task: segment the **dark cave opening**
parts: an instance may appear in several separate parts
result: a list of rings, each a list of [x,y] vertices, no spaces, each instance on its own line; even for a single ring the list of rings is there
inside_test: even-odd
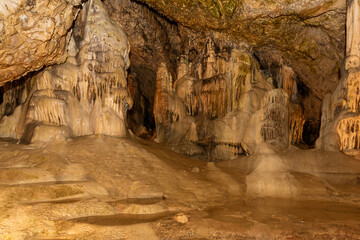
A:
[[[4,100],[3,97],[4,99],[4,87],[0,87],[0,104],[2,104]]]
[[[136,62],[136,57],[130,56],[132,64],[128,70],[128,88],[131,95],[134,101],[134,105],[127,113],[127,120],[128,128],[135,134],[141,137],[146,138],[151,138],[151,137],[155,131],[155,121],[153,111],[153,104],[155,92],[155,88],[156,74],[150,69],[138,62]]]
[[[307,120],[304,125],[303,132],[303,136],[302,134],[304,144],[305,144],[310,148],[314,148],[316,140],[319,138],[320,128],[320,121],[314,120]]]
[[[298,77],[297,79],[297,90],[299,94],[302,97],[300,98],[305,98],[309,96],[310,92],[310,90]]]
[[[321,122],[320,119],[320,115],[318,119],[307,118],[304,124],[303,129],[303,134],[302,136],[303,142],[306,146],[310,148],[314,148],[316,140],[319,138],[320,132],[320,126]],[[300,103],[304,110],[305,111],[309,109],[309,106],[306,107],[304,103],[306,99],[310,97],[311,93],[310,89],[298,78],[297,79],[297,89],[298,93],[300,96]],[[312,106],[310,107],[314,107],[316,106]]]

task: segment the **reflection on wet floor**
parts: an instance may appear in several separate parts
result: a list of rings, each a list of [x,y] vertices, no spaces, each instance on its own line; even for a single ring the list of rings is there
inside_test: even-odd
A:
[[[129,225],[143,223],[152,222],[168,217],[175,215],[175,213],[173,212],[160,212],[162,213],[148,214],[116,214],[112,215],[94,216],[90,216],[72,219],[68,220],[73,222],[84,223],[103,226],[108,226]]]
[[[246,201],[230,202],[223,206],[208,209],[209,217],[223,221],[236,222],[240,223],[244,222],[244,218],[249,217],[253,220],[259,223],[263,223],[282,222],[283,220],[290,219],[303,222],[324,222],[328,223],[335,222],[341,222],[343,223],[347,221],[360,223],[360,207],[348,204],[332,202],[310,201],[301,201],[281,199],[254,199],[250,201]]]
[[[170,240],[191,239],[195,240],[208,239],[234,240],[263,239],[290,240],[327,239],[360,239],[360,194],[358,180],[360,173],[360,162],[354,160],[340,154],[312,151],[292,151],[280,154],[280,158],[269,159],[269,154],[261,154],[258,158],[246,157],[226,162],[210,163],[190,159],[170,151],[155,143],[131,138],[83,137],[61,144],[55,143],[44,146],[20,145],[0,141],[0,240],[4,239],[29,240],[28,236],[37,234],[35,239],[69,239],[99,240],[140,239],[155,240],[166,239]],[[247,193],[249,186],[247,176],[257,167],[258,159],[267,164],[272,163],[263,171],[259,171],[259,179],[272,170],[269,180],[282,174],[293,177],[294,182],[293,186],[300,190],[298,196],[286,199],[255,196]],[[287,178],[279,178],[274,187],[281,190],[281,184],[286,185]],[[264,180],[259,187],[267,186]]]

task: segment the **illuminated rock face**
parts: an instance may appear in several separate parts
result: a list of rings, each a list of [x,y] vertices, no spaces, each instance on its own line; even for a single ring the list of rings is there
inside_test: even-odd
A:
[[[337,127],[337,133],[339,134],[340,138],[340,150],[347,150],[360,149],[360,131],[359,126],[360,122],[360,118],[359,116],[357,117],[347,118],[340,120],[340,121]]]
[[[291,104],[290,108],[289,117],[289,131],[290,143],[296,145],[294,144],[299,144],[303,143],[303,131],[305,120],[304,114],[302,109],[300,105],[296,104]]]
[[[234,37],[239,42],[244,41],[251,45],[262,65],[269,68],[281,57],[286,65],[292,68],[296,76],[297,82],[306,87],[306,93],[299,95],[308,125],[314,123],[314,128],[318,129],[321,113],[321,101],[326,93],[334,91],[339,81],[338,75],[342,59],[344,58],[345,46],[346,0],[333,1],[327,0],[304,0],[300,1],[278,0],[271,1],[265,0],[219,0],[215,1],[179,0],[140,0],[172,20],[193,29],[209,31],[218,31]],[[267,58],[264,62],[262,58]]]
[[[317,146],[327,149],[335,150],[339,149],[347,153],[351,154],[360,149],[359,138],[360,133],[359,124],[360,100],[360,92],[359,88],[360,80],[360,64],[359,60],[360,54],[360,50],[359,46],[360,42],[360,3],[357,1],[349,1],[347,12],[347,40],[345,66],[346,73],[343,76],[336,90],[333,95],[329,95],[324,99],[321,133],[320,137],[317,142]]]
[[[282,87],[277,89],[268,81],[263,78],[256,60],[244,50],[237,48],[232,48],[209,37],[204,47],[194,61],[190,61],[186,53],[179,59],[176,78],[174,82],[165,63],[161,64],[158,69],[155,99],[154,104],[154,111],[157,133],[157,141],[165,143],[174,150],[187,155],[200,157],[212,160],[235,158],[239,155],[252,154],[259,143],[266,143],[286,148],[290,142],[295,144],[301,142],[302,130],[304,119],[300,105],[290,104],[288,94],[292,94],[292,85],[291,78],[284,74]]]
[[[116,136],[124,136],[127,132],[125,121],[126,112],[133,104],[127,90],[126,71],[129,65],[129,45],[125,34],[119,25],[110,20],[100,1],[94,0],[85,5],[75,28],[75,37],[79,37],[80,41],[71,40],[68,51],[69,58],[64,64],[48,68],[33,77],[27,85],[28,96],[24,102],[15,110],[13,115],[3,118],[0,125],[0,134],[4,137],[15,137],[25,142],[42,141],[47,141],[91,134],[100,134]]]
[[[7,0],[0,2],[0,86],[9,81],[17,79],[29,72],[39,70],[43,67],[54,64],[64,62],[66,58],[66,51],[67,45],[70,39],[72,25],[79,11],[81,4],[81,0],[72,0],[68,1],[62,0],[39,0],[35,1],[23,0]]]

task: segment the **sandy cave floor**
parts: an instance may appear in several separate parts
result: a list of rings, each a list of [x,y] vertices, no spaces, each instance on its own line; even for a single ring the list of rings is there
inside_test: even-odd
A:
[[[134,138],[96,137],[92,136],[44,145],[18,145],[5,140],[0,141],[0,239],[56,239],[60,240],[81,239],[263,239],[360,239],[360,161],[348,157],[341,153],[333,153],[316,150],[301,151],[294,148],[282,153],[262,152],[251,157],[244,157],[230,161],[211,163],[186,158],[170,151],[156,143]],[[277,195],[288,191],[288,196]]]

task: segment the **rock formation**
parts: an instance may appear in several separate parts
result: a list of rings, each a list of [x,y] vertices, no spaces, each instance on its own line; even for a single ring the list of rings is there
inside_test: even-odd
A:
[[[136,100],[136,112],[132,112],[130,123],[132,128],[136,133],[145,123],[145,115],[151,122],[151,115],[145,112],[152,109],[156,124],[156,133],[157,141],[166,143],[178,152],[211,160],[233,158],[239,155],[252,154],[257,143],[267,142],[285,148],[290,144],[301,144],[305,116],[299,101],[300,96],[297,90],[297,74],[281,60],[275,75],[269,76],[259,63],[249,45],[239,43],[219,32],[197,33],[182,26],[178,27],[128,1],[122,4],[106,1],[104,7],[88,7],[93,3],[85,4],[74,25],[68,48],[68,58],[64,64],[51,67],[29,77],[25,84],[20,86],[21,90],[4,92],[5,103],[0,105],[3,110],[0,128],[1,136],[19,139],[24,142],[31,142],[41,140],[48,141],[54,138],[67,138],[92,134],[101,134],[121,136],[126,135],[126,111],[134,104],[127,89],[127,80],[130,84],[130,91]],[[126,35],[115,27],[114,19],[125,26],[131,39],[135,44],[133,56],[136,62],[127,79],[126,70],[129,66],[129,48]],[[147,73],[156,70],[156,93],[152,101],[151,80],[147,80]],[[135,13],[141,13],[146,20],[131,20]],[[146,36],[154,45],[141,41]],[[139,58],[149,60],[144,64]],[[9,109],[5,115],[5,104]],[[112,14],[110,19],[106,11]],[[149,33],[151,28],[156,33]]]
[[[43,67],[66,61],[66,55],[67,45],[70,39],[72,26],[81,6],[81,0],[72,0],[68,1],[62,0],[39,0],[35,1],[23,0],[8,0],[0,2],[0,86],[8,81],[15,80],[29,72],[39,70]]]
[[[86,4],[84,9],[81,13],[74,29],[74,36],[70,42],[68,52],[69,57],[66,62],[60,65],[47,68],[34,76],[26,83],[27,97],[15,111],[13,115],[3,117],[0,126],[0,133],[2,137],[10,137],[19,139],[24,142],[45,141],[94,134],[102,134],[116,136],[125,136],[127,131],[126,122],[126,112],[132,105],[132,101],[127,90],[126,70],[129,66],[129,44],[126,36],[119,25],[110,20],[100,0],[94,0]]]
[[[323,106],[322,125],[319,139],[317,142],[317,146],[324,149],[337,150],[339,149],[350,154],[356,153],[360,147],[359,140],[360,129],[359,128],[360,118],[359,114],[360,100],[359,86],[360,80],[360,51],[359,47],[360,31],[360,5],[358,1],[349,1],[347,12],[347,35],[346,56],[344,69],[342,78],[335,92],[331,95],[329,94],[324,100]]]
[[[286,74],[281,75],[284,80],[280,89],[275,89],[270,80],[266,82],[255,59],[245,49],[235,48],[228,42],[209,36],[199,54],[191,60],[188,52],[184,53],[179,59],[176,78],[174,82],[165,62],[161,64],[158,70],[154,106],[154,112],[157,135],[157,141],[165,143],[174,150],[187,155],[213,160],[233,158],[239,155],[252,154],[258,143],[268,143],[286,148],[290,142],[295,144],[301,142],[302,130],[304,119],[300,105],[294,104],[289,104],[289,98],[288,94],[293,95],[291,80]]]
[[[189,0],[185,2],[181,0],[166,0],[162,1],[152,0],[141,0],[172,20],[185,26],[200,31],[218,31],[234,37],[239,42],[246,42],[252,46],[263,67],[270,70],[281,60],[287,66],[291,67],[296,75],[297,80],[305,90],[300,94],[300,98],[303,103],[306,122],[314,122],[314,131],[320,126],[321,106],[325,94],[335,89],[338,82],[338,75],[341,62],[344,56],[345,44],[346,1],[342,0],[331,1],[327,0],[304,0],[300,1],[278,0],[271,1],[261,0],[257,1],[251,0],[225,0],[203,1]]]

